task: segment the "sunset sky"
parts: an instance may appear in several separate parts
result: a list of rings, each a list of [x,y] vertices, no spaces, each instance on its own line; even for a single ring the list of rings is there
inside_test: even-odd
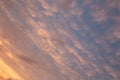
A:
[[[0,80],[119,80],[120,78],[120,20],[120,0],[0,0]]]

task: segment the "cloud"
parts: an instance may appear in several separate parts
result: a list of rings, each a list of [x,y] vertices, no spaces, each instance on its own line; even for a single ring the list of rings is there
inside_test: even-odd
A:
[[[92,9],[93,11],[91,13],[92,18],[93,16],[93,21],[100,23],[103,23],[107,21],[108,17],[107,10],[103,8],[102,7],[102,6],[97,5],[93,5]]]
[[[101,80],[105,79],[107,80],[112,77],[111,76],[115,79],[117,79],[116,75],[118,75],[110,65],[109,63],[113,63],[116,62],[118,57],[111,58],[112,56],[108,54],[110,54],[119,56],[119,53],[113,54],[111,52],[115,51],[111,45],[109,45],[113,42],[119,41],[119,26],[113,25],[107,23],[110,18],[111,20],[109,13],[109,7],[102,7],[100,3],[96,4],[96,3],[92,4],[93,0],[80,2],[85,4],[79,5],[80,1],[77,5],[77,0],[41,0],[34,0],[27,1],[27,2],[23,0],[20,4],[21,5],[17,5],[16,4],[17,8],[13,9],[9,12],[10,11],[6,8],[2,8],[2,10],[0,10],[5,12],[0,13],[0,47],[2,44],[4,52],[6,48],[6,50],[9,50],[4,53],[16,64],[10,67],[16,67],[17,66],[18,71],[20,71],[20,74],[26,75],[34,80],[39,80],[40,78],[43,80],[48,80],[48,78],[52,80],[77,80],[81,79],[85,80],[89,80],[90,78],[96,80],[96,76],[98,79],[98,76]],[[105,33],[100,33],[105,35],[103,35],[97,34],[97,31],[103,32],[99,30],[105,30]],[[100,23],[96,25],[98,26],[91,25],[91,23],[97,23],[95,22]],[[5,41],[1,36],[1,35],[5,37]],[[23,1],[25,5],[21,6]],[[112,8],[114,4],[110,4]],[[88,16],[85,20],[84,16]],[[92,19],[87,19],[92,16]],[[117,22],[119,20],[115,18]],[[12,22],[11,19],[15,19]],[[112,29],[111,27],[107,26],[112,26]],[[16,68],[15,68],[16,72],[17,72]],[[85,13],[88,12],[87,14]],[[3,47],[5,48],[4,50]],[[112,74],[107,74],[110,73]]]
[[[14,0],[5,0],[0,2],[8,9],[9,9],[13,7],[14,7],[16,1]]]
[[[66,10],[66,9],[70,8],[71,4],[72,6],[72,1],[74,0],[56,0],[58,1],[54,0],[49,1],[45,0],[40,0],[40,2],[43,8],[47,10],[53,11],[54,12],[58,12],[62,10]]]

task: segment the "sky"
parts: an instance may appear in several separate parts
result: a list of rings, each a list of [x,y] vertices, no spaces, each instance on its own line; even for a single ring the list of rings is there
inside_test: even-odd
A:
[[[9,71],[5,74],[11,74],[10,77],[14,79],[21,80],[119,80],[120,78],[119,73],[120,75],[120,4],[119,6],[120,0],[0,0],[0,66],[0,70],[6,70],[2,67],[7,66],[5,69]],[[12,76],[15,75],[17,76]]]

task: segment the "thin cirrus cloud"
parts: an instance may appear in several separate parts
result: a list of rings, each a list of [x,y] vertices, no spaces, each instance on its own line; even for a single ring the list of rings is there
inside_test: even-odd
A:
[[[4,59],[9,66],[16,72],[24,78],[23,80],[29,79],[30,80],[40,80],[38,79],[46,80],[50,80],[48,79],[55,80],[91,80],[95,79],[106,80],[106,79],[113,80],[118,80],[119,78],[119,64],[119,45],[116,44],[119,43],[119,21],[118,17],[116,17],[115,13],[110,14],[109,11],[113,11],[110,9],[115,7],[116,1],[111,2],[107,0],[103,1],[104,4],[100,3],[99,4],[99,0],[93,3],[93,0],[88,1],[86,0],[83,1],[81,0],[31,0],[27,1],[21,0],[18,1],[14,0],[9,0],[9,2],[0,1],[0,5],[1,3],[0,9],[1,13],[0,22],[0,45],[2,45],[2,50],[7,49],[9,52],[4,52],[0,51],[6,55],[9,58],[10,62],[5,58]],[[116,20],[116,23],[112,23],[110,22]],[[119,12],[118,10],[114,12]],[[2,43],[4,40],[4,44]]]

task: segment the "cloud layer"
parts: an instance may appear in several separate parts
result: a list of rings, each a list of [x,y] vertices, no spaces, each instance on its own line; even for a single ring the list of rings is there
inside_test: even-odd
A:
[[[120,68],[119,58],[120,56],[120,17],[120,7],[118,3],[120,0],[96,0],[98,1],[90,0],[34,0],[4,0],[0,2],[0,52],[0,56],[5,60],[7,64],[11,67],[20,75],[25,79],[22,80],[40,80],[38,79],[45,80],[119,80]],[[9,58],[4,57],[3,54]]]

